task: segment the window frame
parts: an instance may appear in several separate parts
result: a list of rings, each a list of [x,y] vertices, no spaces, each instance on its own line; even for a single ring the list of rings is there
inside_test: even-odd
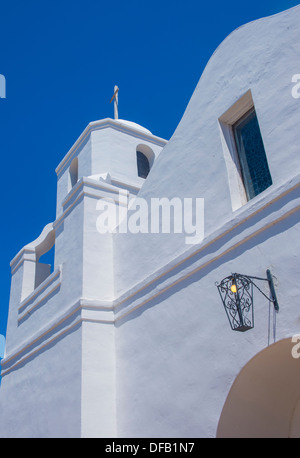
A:
[[[218,120],[222,148],[226,166],[231,199],[232,211],[235,211],[254,199],[248,199],[245,187],[241,165],[234,135],[233,126],[237,123],[252,110],[254,110],[258,119],[259,127],[261,129],[259,118],[252,96],[251,90],[249,90],[242,96],[221,115]],[[272,176],[269,161],[266,153],[267,161],[272,181]],[[263,139],[263,135],[261,131],[262,141]]]
[[[236,150],[242,176],[245,191],[248,202],[272,185],[272,179],[270,171],[266,153],[264,144],[258,121],[257,114],[254,106],[249,110],[235,122],[232,126],[232,132],[235,143]],[[262,143],[265,160],[271,180],[271,184],[259,192],[255,193],[253,196],[252,194],[253,180],[250,176],[250,180],[247,176],[246,167],[248,167],[247,154],[242,152],[239,147],[238,135],[237,130],[244,122],[246,126],[245,121],[253,119],[253,114],[256,119],[258,124],[258,128]]]

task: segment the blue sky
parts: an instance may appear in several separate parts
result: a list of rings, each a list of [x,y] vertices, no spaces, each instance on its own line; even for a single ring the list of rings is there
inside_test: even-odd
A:
[[[0,273],[1,291],[0,316],[0,333],[5,335],[10,288],[10,261],[23,246],[36,238],[46,224],[55,220],[56,179],[55,168],[90,121],[113,116],[113,104],[109,103],[115,83],[119,86],[119,117],[142,124],[157,136],[169,139],[177,126],[209,58],[220,43],[236,28],[250,21],[285,10],[300,3],[292,0],[254,0],[247,2],[233,0],[204,2],[197,0],[175,1],[165,0],[91,1],[61,0],[28,0],[6,1],[0,0],[0,74],[5,75],[7,87],[6,99],[0,99],[0,138],[2,190],[1,207],[2,211]]]

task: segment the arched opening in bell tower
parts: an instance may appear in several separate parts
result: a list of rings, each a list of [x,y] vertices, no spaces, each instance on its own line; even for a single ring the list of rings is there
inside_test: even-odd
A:
[[[137,162],[137,166],[138,176],[145,179],[148,175],[153,164],[155,155],[153,151],[150,147],[146,145],[141,144],[137,146],[136,150]]]
[[[69,191],[74,187],[78,180],[78,159],[76,156],[72,161],[69,168],[69,182],[68,191]]]

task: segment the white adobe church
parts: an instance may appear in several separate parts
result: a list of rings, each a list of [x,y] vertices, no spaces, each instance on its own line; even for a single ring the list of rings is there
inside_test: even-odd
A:
[[[292,96],[292,76],[300,73],[300,5],[285,12],[247,24],[230,34],[213,54],[204,71],[179,125],[168,142],[135,123],[116,119],[106,119],[90,123],[57,167],[57,219],[45,227],[38,239],[22,248],[11,262],[12,279],[5,356],[2,362],[0,397],[0,437],[104,437],[108,438],[269,437],[300,437],[300,362],[296,336],[300,333],[299,265],[300,242],[300,99]],[[104,200],[126,212],[128,201],[139,197],[148,202],[153,198],[204,198],[204,239],[197,244],[186,245],[184,233],[152,233],[110,232],[99,234],[97,202]],[[268,282],[254,280],[261,290],[253,289],[254,324],[240,332],[231,328],[216,284],[234,273],[264,278],[268,269],[271,273],[279,306],[278,313],[269,300]],[[52,270],[38,259],[55,245],[55,260]]]

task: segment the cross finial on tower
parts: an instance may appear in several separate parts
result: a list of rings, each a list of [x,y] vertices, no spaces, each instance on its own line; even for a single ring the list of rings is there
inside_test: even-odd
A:
[[[119,89],[118,86],[115,86],[114,89],[114,94],[111,99],[110,102],[111,103],[114,99],[114,119],[118,119],[118,93]]]

